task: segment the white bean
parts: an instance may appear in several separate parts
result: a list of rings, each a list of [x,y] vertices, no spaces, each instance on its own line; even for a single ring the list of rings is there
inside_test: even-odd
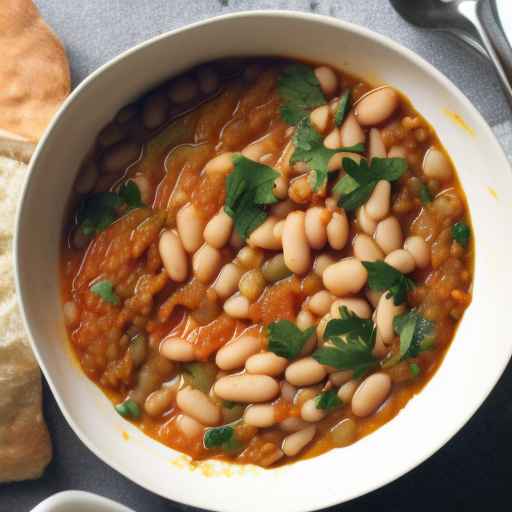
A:
[[[251,374],[256,374],[267,375],[273,377],[281,375],[288,363],[287,359],[276,355],[272,352],[261,352],[250,356],[246,361],[245,364],[246,371]]]
[[[283,253],[286,266],[290,271],[296,274],[303,274],[307,272],[311,264],[311,253],[309,245],[306,238],[305,227],[305,214],[301,211],[296,211],[289,214],[286,219],[282,236]]]
[[[218,89],[220,81],[218,73],[211,67],[205,66],[198,70],[197,76],[201,92],[208,95],[214,92]]]
[[[414,259],[410,252],[406,250],[402,249],[397,249],[388,254],[384,260],[388,264],[404,274],[412,272],[415,268],[416,264]]]
[[[247,335],[242,335],[242,336],[227,344],[218,350],[215,360],[217,366],[222,370],[227,371],[242,368],[245,364],[249,357],[260,351],[261,347],[261,340],[255,336]]]
[[[369,236],[365,234],[357,234],[353,240],[353,246],[354,256],[361,261],[368,261],[373,262],[384,259],[384,254],[380,248],[374,240]]]
[[[329,380],[333,386],[338,387],[339,387],[352,379],[353,371],[351,370],[340,370],[342,371],[337,371],[330,374],[329,376]]]
[[[374,290],[368,289],[367,289],[365,293],[366,296],[369,302],[372,306],[374,308],[376,308],[380,299],[381,295],[382,297],[382,292]]]
[[[226,313],[233,318],[240,319],[245,319],[249,318],[249,313],[250,303],[248,299],[244,296],[240,294],[235,294],[225,301],[223,308]]]
[[[395,145],[390,148],[388,152],[388,158],[401,158],[406,159],[407,155],[407,153],[404,147]]]
[[[341,385],[338,391],[338,396],[343,403],[346,404],[350,403],[357,388],[359,384],[359,380],[350,380]]]
[[[326,148],[331,149],[337,149],[341,147],[341,143],[340,130],[336,127],[334,127],[328,135],[324,138],[323,143]]]
[[[284,438],[282,446],[282,451],[289,457],[297,455],[305,446],[311,442],[315,435],[316,431],[316,427],[313,425],[289,435]]]
[[[336,93],[338,86],[338,79],[336,73],[330,68],[326,66],[322,66],[315,68],[314,72],[317,79],[320,84],[323,93],[327,96],[332,96]]]
[[[313,272],[321,278],[326,268],[331,265],[335,263],[335,259],[331,256],[327,254],[321,254],[316,256],[313,264]]]
[[[217,174],[228,175],[234,168],[234,164],[232,160],[233,152],[226,152],[219,155],[208,161],[203,170],[205,173],[210,175]]]
[[[193,418],[189,416],[182,414],[177,417],[176,422],[178,427],[181,431],[186,437],[191,438],[199,437],[199,435],[203,433],[204,426]]]
[[[368,126],[372,126],[380,124],[390,117],[397,107],[399,102],[398,94],[390,87],[386,86],[375,89],[369,92],[358,101],[355,108],[355,115],[361,125]]]
[[[252,405],[246,408],[244,414],[244,423],[249,425],[260,428],[267,428],[272,426],[276,423],[275,416],[275,411],[273,406],[268,404],[255,404],[257,405]]]
[[[363,157],[363,156],[357,153],[347,152],[340,152],[333,155],[330,159],[328,163],[328,171],[331,172],[337,170],[343,170],[344,172],[343,165],[343,160],[346,158],[353,160],[357,163],[359,163]]]
[[[63,306],[63,313],[65,320],[66,325],[72,325],[76,323],[79,317],[79,312],[75,302],[71,301],[66,301]]]
[[[378,223],[374,236],[377,243],[386,255],[397,249],[401,248],[403,239],[401,226],[396,217],[391,216]]]
[[[174,231],[164,231],[159,240],[159,253],[166,271],[171,279],[176,282],[182,282],[186,280],[188,273],[188,258],[178,234]]]
[[[329,124],[330,116],[330,110],[328,105],[323,105],[316,108],[311,112],[310,116],[310,120],[311,124],[315,130],[322,134],[325,132]]]
[[[387,294],[383,293],[377,306],[375,320],[377,330],[385,344],[387,344],[391,342],[395,336],[393,321],[396,316],[402,314],[404,310],[404,306],[403,304],[395,306],[393,297],[387,298]]]
[[[147,397],[144,402],[144,409],[147,414],[153,417],[158,417],[162,415],[165,411],[170,409],[174,400],[176,396],[176,390],[169,388],[161,388],[150,393]]]
[[[198,93],[198,87],[196,81],[188,77],[182,77],[175,80],[172,84],[168,92],[169,97],[174,103],[179,104],[183,104],[192,101]]]
[[[374,158],[386,158],[387,154],[386,148],[383,141],[380,131],[376,128],[372,128],[369,133],[368,158],[370,161]]]
[[[139,158],[141,154],[141,146],[137,143],[125,141],[116,144],[110,147],[101,160],[101,167],[104,172],[109,174],[118,173],[126,169],[128,166]]]
[[[391,185],[389,181],[385,180],[380,180],[377,184],[365,205],[364,206],[365,211],[368,216],[375,221],[379,221],[383,219],[388,215],[390,207],[391,191]]]
[[[358,208],[356,215],[357,222],[360,229],[365,233],[371,236],[374,234],[377,224],[377,222],[372,219],[366,212],[365,206],[363,205]]]
[[[277,381],[271,377],[266,375],[259,375],[244,374],[240,375],[232,375],[220,378],[214,385],[214,391],[221,399],[246,403],[252,403],[269,401],[275,398],[279,393],[280,387]]]
[[[219,298],[224,299],[231,296],[238,288],[238,285],[243,272],[238,266],[233,263],[229,263],[223,266],[215,282],[213,287]]]
[[[442,181],[449,181],[452,177],[452,170],[450,162],[443,152],[433,147],[432,147],[425,153],[422,165],[423,173],[429,178],[430,178]]]
[[[336,250],[341,250],[346,244],[348,240],[349,230],[349,223],[345,211],[341,209],[332,213],[332,217],[328,224],[326,229],[328,242],[331,247]]]
[[[280,250],[282,245],[281,241],[274,235],[274,228],[279,221],[276,217],[270,216],[257,228],[252,232],[247,242],[252,246],[270,250]]]
[[[222,209],[217,214],[210,219],[205,228],[203,234],[204,239],[208,245],[217,249],[224,247],[229,241],[233,227],[233,219]]]
[[[368,274],[366,269],[357,258],[349,257],[342,260],[328,267],[324,272],[322,277],[324,286],[330,291],[337,296],[343,296],[354,293],[358,293],[366,283]]]
[[[142,202],[147,205],[151,205],[152,199],[153,190],[148,179],[144,174],[138,174],[131,178],[131,179],[136,185],[139,190]]]
[[[296,209],[296,205],[289,199],[277,203],[271,206],[270,211],[271,216],[275,217],[279,219],[286,219],[289,213],[290,213]]]
[[[281,397],[286,401],[292,403],[297,392],[297,388],[288,383],[286,380],[282,380],[281,383]]]
[[[377,331],[375,341],[374,347],[372,351],[372,355],[378,359],[382,359],[389,353],[391,345],[387,345],[384,341],[379,331]]]
[[[404,249],[408,251],[412,256],[416,264],[420,268],[424,268],[428,266],[430,262],[430,252],[429,247],[423,238],[419,236],[411,236],[406,239],[404,243]]]
[[[273,235],[275,239],[276,240],[282,245],[282,235],[285,223],[285,220],[279,220],[274,226],[273,231]]]
[[[332,316],[329,314],[325,314],[320,320],[317,325],[316,333],[317,337],[318,344],[320,345],[322,344],[323,336],[326,327],[328,322],[332,320]]]
[[[340,318],[339,310],[343,306],[347,308],[349,312],[356,314],[360,318],[367,319],[371,318],[372,312],[370,306],[364,299],[360,298],[341,298],[343,299],[338,299],[333,302],[330,309],[330,315],[334,318]]]
[[[317,409],[316,404],[317,397],[308,400],[302,405],[301,410],[301,417],[304,421],[308,422],[313,423],[320,421],[327,416],[327,411],[322,409]]]
[[[75,182],[74,186],[76,191],[80,194],[86,194],[91,191],[94,187],[98,178],[99,173],[95,164],[89,161],[84,166],[81,170]]]
[[[320,290],[310,297],[307,303],[308,309],[317,316],[322,316],[328,313],[332,304],[334,300],[334,296],[326,290]]]
[[[287,198],[288,194],[288,179],[283,176],[278,176],[274,182],[273,189],[273,194],[277,199],[283,200]]]
[[[236,249],[240,249],[243,247],[244,243],[239,234],[237,230],[233,230],[230,239],[229,243],[232,248]]]
[[[308,209],[305,214],[305,231],[307,240],[311,248],[318,250],[323,248],[323,247],[327,241],[327,235],[326,226],[331,219],[332,213],[325,208],[317,206]]]
[[[219,424],[221,417],[221,413],[219,407],[210,400],[206,394],[199,390],[187,387],[177,392],[176,400],[178,407],[186,414],[205,425],[213,426]]]
[[[340,128],[340,146],[345,147],[349,147],[357,144],[364,143],[366,138],[365,134],[353,113],[350,113],[346,118]]]
[[[192,266],[195,277],[202,283],[209,283],[219,272],[222,262],[222,256],[219,250],[205,243],[194,253],[192,260]]]
[[[311,357],[305,357],[294,362],[287,367],[285,374],[286,380],[291,384],[295,386],[307,386],[318,383],[324,379],[326,375],[325,367]]]
[[[184,248],[189,253],[195,253],[203,243],[203,234],[205,223],[197,209],[191,202],[181,207],[177,214],[176,219],[177,229]]]
[[[310,426],[309,424],[300,418],[291,416],[287,418],[279,423],[279,427],[285,432],[290,433],[296,432]]]
[[[149,96],[144,103],[143,114],[143,121],[146,128],[152,130],[163,124],[167,117],[168,103],[167,98],[161,93],[156,93]]]
[[[193,345],[182,338],[171,336],[162,340],[159,347],[160,354],[170,360],[182,362],[190,362],[195,360],[195,353]]]
[[[351,405],[353,414],[359,417],[364,417],[370,415],[378,409],[387,398],[391,390],[392,383],[390,377],[384,373],[374,373],[365,379],[358,387],[352,399]]]

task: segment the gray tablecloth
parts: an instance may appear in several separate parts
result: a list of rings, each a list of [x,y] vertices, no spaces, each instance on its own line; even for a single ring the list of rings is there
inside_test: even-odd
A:
[[[100,65],[127,48],[148,38],[183,25],[220,14],[247,9],[291,9],[321,13],[363,25],[392,38],[418,53],[448,76],[473,102],[496,132],[508,154],[512,158],[511,116],[490,64],[456,41],[440,33],[423,32],[408,25],[396,15],[386,0],[90,0],[35,0],[44,16],[63,39],[71,61],[73,81],[75,85]],[[387,487],[342,507],[346,512],[361,512],[376,509],[397,512],[441,510],[481,510],[484,506],[493,510],[507,510],[509,462],[512,453],[508,426],[512,421],[512,408],[509,396],[512,389],[512,376],[509,370],[482,408],[464,429],[442,450],[419,468]],[[60,490],[81,489],[96,492],[120,501],[140,512],[172,511],[186,508],[158,497],[131,483],[101,462],[82,445],[65,422],[47,388],[45,388],[45,413],[52,435],[55,451],[54,460],[41,480],[0,487],[0,512],[26,512],[42,499]],[[343,481],[343,473],[351,469],[340,467],[340,486]]]

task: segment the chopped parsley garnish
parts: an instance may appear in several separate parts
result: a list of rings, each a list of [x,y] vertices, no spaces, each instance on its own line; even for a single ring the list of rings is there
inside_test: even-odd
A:
[[[421,374],[421,367],[416,363],[412,363],[409,365],[409,369],[410,371],[412,376],[416,378],[417,377]]]
[[[331,390],[325,391],[316,397],[315,402],[316,408],[322,410],[329,410],[337,407],[343,404],[343,403],[337,394],[337,390],[332,389]]]
[[[420,353],[433,347],[435,336],[435,323],[425,318],[414,309],[406,313],[395,317],[393,323],[395,331],[400,337],[400,358],[401,360],[416,356]]]
[[[123,402],[119,404],[115,405],[115,410],[122,416],[126,418],[138,419],[141,415],[141,410],[137,403],[132,399],[128,399]]]
[[[238,420],[230,424],[207,429],[204,434],[203,439],[203,444],[206,449],[220,449],[226,452],[235,452],[240,450],[244,445],[237,439],[234,426],[241,421]]]
[[[315,328],[314,326],[302,331],[291,322],[287,320],[272,322],[268,327],[268,350],[279,356],[284,357],[288,359],[292,359],[298,356],[308,339],[313,335]]]
[[[408,292],[414,288],[414,282],[399,271],[383,261],[377,261],[373,262],[362,262],[368,272],[368,285],[370,289],[377,291],[387,291],[387,298],[393,297],[393,301],[395,305],[399,305],[405,302]]]
[[[135,182],[130,180],[120,186],[118,194],[120,198],[127,206],[129,210],[145,206],[141,198],[141,194],[139,189]]]
[[[419,196],[422,204],[425,205],[432,202],[432,197],[428,188],[423,182],[420,186],[419,192]]]
[[[376,332],[373,320],[362,319],[350,312],[344,305],[340,309],[340,319],[334,319],[329,321],[324,332],[324,339],[330,340],[334,346],[325,345],[314,352],[312,357],[322,364],[334,367],[340,370],[353,370],[353,377],[356,378],[362,375],[368,370],[376,366],[378,362],[372,353],[375,343]]]
[[[364,203],[369,198],[379,180],[386,180],[392,182],[398,180],[405,172],[407,168],[406,160],[402,158],[380,158],[374,157],[369,166],[367,160],[363,159],[358,163],[349,158],[343,158],[343,167],[347,174],[339,183],[338,191],[342,192],[348,188],[350,192],[340,198],[340,205],[346,210],[350,211],[354,210]],[[343,182],[349,182],[350,186],[347,187]],[[358,185],[354,189],[354,182]]]
[[[452,227],[452,236],[455,241],[460,245],[465,248],[467,247],[471,235],[471,231],[468,225],[465,222],[461,221],[456,223]]]
[[[125,205],[130,209],[132,209],[145,206],[141,200],[140,192],[135,182],[130,180],[121,186],[118,193],[112,192],[100,192],[85,197],[78,211],[77,218],[81,231],[86,235],[90,235],[98,233],[104,230],[114,222],[118,216],[118,209]]]
[[[282,101],[281,112],[281,116],[285,122],[291,125],[295,125],[309,114],[310,110],[321,105],[325,104],[326,101],[321,89],[320,84],[313,71],[310,67],[304,64],[291,64],[284,69],[278,81],[278,91]]]
[[[335,116],[335,125],[339,127],[343,122],[349,110],[351,99],[351,92],[349,88],[341,97],[338,104]]]
[[[267,217],[267,213],[262,206],[279,202],[272,192],[275,179],[279,177],[279,173],[267,166],[251,160],[237,153],[232,158],[234,165],[234,170],[226,179],[226,188],[227,194],[224,209],[227,214],[234,219],[234,225],[236,230],[243,239],[247,238],[256,228],[264,222]]]
[[[290,160],[292,164],[298,162],[304,162],[315,172],[316,176],[315,182],[313,188],[316,192],[322,186],[327,179],[329,161],[334,154],[341,152],[363,152],[365,148],[363,144],[359,144],[349,147],[333,149],[328,149],[324,145],[322,136],[312,127],[309,118],[305,117],[298,124],[294,137],[294,141],[295,149]]]
[[[90,287],[90,291],[95,294],[99,296],[106,302],[115,305],[119,305],[120,301],[119,297],[115,293],[113,285],[110,281],[105,279],[95,283]]]

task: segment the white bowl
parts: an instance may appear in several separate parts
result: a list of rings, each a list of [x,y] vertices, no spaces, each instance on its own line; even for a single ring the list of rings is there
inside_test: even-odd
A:
[[[37,505],[31,512],[68,512],[72,511],[77,512],[134,512],[133,510],[111,500],[92,493],[81,491],[72,490],[70,491],[65,491],[54,494]]]
[[[319,509],[357,497],[387,483],[415,467],[447,442],[470,418],[490,392],[505,367],[512,351],[508,300],[512,282],[510,263],[512,247],[508,226],[512,218],[512,177],[508,163],[492,132],[473,106],[450,81],[419,57],[390,40],[363,28],[330,18],[290,12],[250,12],[220,17],[157,37],[125,53],[97,70],[73,92],[51,125],[33,159],[18,218],[16,245],[17,285],[25,321],[35,353],[64,416],[81,440],[100,458],[133,481],[158,494],[186,504],[219,511],[246,511],[277,510],[291,512]],[[242,55],[284,55],[328,63],[375,82],[389,82],[406,94],[421,113],[432,123],[458,169],[469,201],[476,243],[474,298],[440,369],[422,392],[408,403],[398,416],[371,435],[349,447],[331,451],[318,457],[274,470],[243,468],[217,463],[200,464],[194,471],[185,457],[150,439],[122,419],[97,387],[85,377],[71,355],[63,325],[58,278],[59,246],[66,204],[80,163],[100,128],[109,121],[117,110],[147,89],[195,64],[217,58]],[[453,121],[447,110],[462,117],[470,131]]]

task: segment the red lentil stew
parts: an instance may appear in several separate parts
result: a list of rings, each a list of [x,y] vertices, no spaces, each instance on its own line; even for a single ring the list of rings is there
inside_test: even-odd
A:
[[[117,412],[157,440],[196,459],[215,458],[270,467],[351,444],[393,418],[435,373],[471,298],[473,248],[467,203],[451,162],[432,129],[405,98],[390,86],[376,87],[333,68],[280,59],[217,61],[198,67],[166,83],[126,107],[100,133],[77,178],[71,206],[74,215],[65,228],[62,255],[63,311],[70,339],[84,372],[112,399]]]

